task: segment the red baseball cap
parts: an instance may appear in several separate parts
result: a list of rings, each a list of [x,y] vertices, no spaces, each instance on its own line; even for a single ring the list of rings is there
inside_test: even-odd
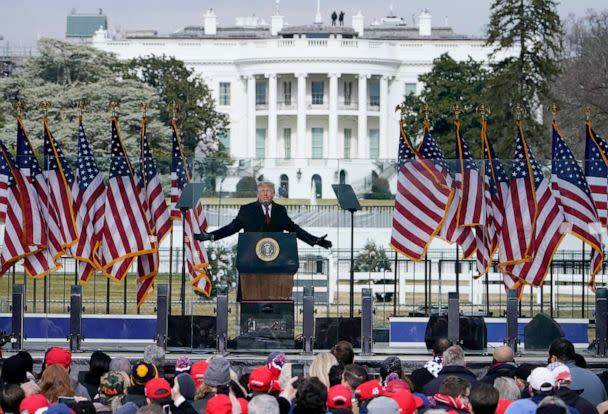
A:
[[[208,401],[206,409],[206,414],[232,414],[232,404],[230,399],[228,395],[222,394],[217,394]]]
[[[169,397],[171,394],[171,387],[167,380],[163,378],[155,378],[145,383],[145,397],[152,399],[161,399]]]
[[[194,381],[197,388],[202,384],[204,379],[205,373],[208,367],[208,361],[198,361],[191,366],[190,373]]]
[[[257,367],[250,373],[248,385],[250,390],[253,391],[265,393],[269,392],[271,388],[273,380],[273,374],[270,368],[266,367]]]
[[[332,409],[337,408],[348,408],[352,407],[352,399],[350,390],[345,386],[341,384],[333,386],[328,390],[327,399],[327,406]]]
[[[401,410],[401,414],[411,414],[415,413],[416,409],[423,405],[423,400],[404,389],[402,389],[396,392],[389,392],[385,391],[381,392],[381,395],[391,398],[396,401],[399,406]]]
[[[54,348],[50,348],[46,354],[45,361],[47,366],[58,364],[64,366],[67,370],[70,366],[71,362],[71,352],[66,349],[57,347],[52,347]]]
[[[46,397],[41,394],[34,394],[27,397],[22,400],[19,406],[19,411],[22,412],[26,410],[31,414],[39,414],[47,410],[41,410],[48,408],[50,404]]]
[[[364,401],[370,399],[379,395],[381,390],[381,385],[380,381],[376,380],[371,380],[363,383],[358,386],[355,391],[355,395],[360,401]]]
[[[393,393],[398,392],[402,390],[410,391],[411,392],[409,384],[403,380],[399,379],[395,379],[386,384],[385,389],[388,392]]]

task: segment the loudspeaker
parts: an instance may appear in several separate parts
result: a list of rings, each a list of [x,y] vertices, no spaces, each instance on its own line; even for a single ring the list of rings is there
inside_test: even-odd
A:
[[[184,316],[170,315],[168,318],[168,333],[167,346],[172,347],[199,348],[210,348],[215,349],[216,345],[216,318],[209,316]]]
[[[286,303],[249,303],[243,302],[241,305],[241,316],[240,320],[241,324],[241,335],[250,336],[268,339],[285,339],[293,341],[294,335],[294,306],[292,302]]]
[[[487,328],[483,316],[475,315],[462,315],[459,319],[460,342],[463,348],[469,350],[484,350],[487,346]],[[437,338],[448,338],[448,320],[447,315],[432,314],[429,318],[425,332],[425,342],[427,349],[430,349]]]
[[[361,347],[361,317],[345,318],[333,318],[325,317],[323,318],[316,318],[315,323],[315,348],[320,349],[331,349],[339,340],[345,340],[351,343],[355,349]]]
[[[524,329],[524,335],[525,349],[530,350],[547,351],[549,347],[554,340],[565,336],[564,332],[560,325],[554,320],[548,316],[539,313],[528,323]]]

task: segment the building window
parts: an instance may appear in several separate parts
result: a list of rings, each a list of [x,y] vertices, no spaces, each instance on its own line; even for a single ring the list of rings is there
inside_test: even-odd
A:
[[[230,82],[220,82],[219,85],[219,105],[224,106],[229,106],[230,104],[231,92],[231,86]]]
[[[368,83],[369,104],[371,106],[379,106],[380,102],[380,99],[379,82],[377,81],[373,82]]]
[[[280,177],[280,183],[279,190],[278,192],[280,197],[288,198],[289,196],[289,179],[287,175],[283,173]]]
[[[344,131],[344,158],[346,159],[350,159],[351,157],[351,150],[352,130],[349,128],[345,128]]]
[[[291,128],[284,128],[283,130],[284,150],[284,158],[286,159],[290,159],[291,157]]]
[[[322,198],[322,181],[321,177],[317,174],[316,174],[314,175],[313,175],[311,180],[314,193],[314,197],[318,199],[318,198]]]
[[[319,159],[323,158],[323,128],[312,128],[312,159]]]
[[[266,90],[266,81],[264,80],[256,80],[256,105],[266,105],[267,103]]]
[[[379,157],[379,129],[370,129],[369,132],[369,148],[370,158],[373,159],[378,159]]]
[[[312,81],[311,85],[312,87],[312,104],[315,105],[319,105],[323,104],[324,92],[324,82],[322,81]]]
[[[416,90],[417,92],[416,85],[417,87],[416,83],[405,83],[405,96],[416,95]]]
[[[350,106],[352,102],[352,86],[353,86],[351,81],[345,81],[344,84],[344,105],[346,106]]]
[[[230,154],[230,128],[223,128],[219,131],[218,135],[219,145],[219,149],[224,151],[228,154]]]
[[[284,103],[286,106],[290,106],[292,102],[292,85],[291,81],[286,81],[284,82],[283,83],[283,93]]]
[[[261,159],[265,158],[265,149],[266,129],[264,128],[257,128],[256,131],[256,158]]]

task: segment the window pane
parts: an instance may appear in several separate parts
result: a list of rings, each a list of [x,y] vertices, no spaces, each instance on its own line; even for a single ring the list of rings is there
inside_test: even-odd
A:
[[[416,83],[405,83],[405,96],[415,95],[416,93]]]
[[[324,82],[322,81],[312,81],[312,104],[323,104],[324,86]]]
[[[344,83],[344,105],[351,105],[352,97],[352,82],[348,81],[347,81],[345,82]]]
[[[323,128],[312,128],[312,159],[319,159],[323,158]]]
[[[230,86],[231,86],[229,82],[220,82],[219,87],[219,105],[225,106],[229,106],[230,104],[230,91],[231,93]]]
[[[220,148],[229,154],[230,152],[230,128],[224,128],[219,131],[218,137],[220,146]]]
[[[283,132],[284,144],[284,151],[285,149],[284,158],[286,159],[290,159],[291,157],[291,128],[284,128]]]
[[[256,105],[264,105],[267,103],[266,98],[266,82],[263,80],[259,80],[261,81],[256,81]]]
[[[372,159],[378,159],[379,157],[379,130],[377,129],[370,129],[369,132],[370,157]]]
[[[265,158],[265,147],[266,129],[264,128],[257,128],[256,131],[256,158],[261,159]]]
[[[379,86],[379,82],[370,82],[368,86],[369,102],[370,106],[379,106],[380,99]]]
[[[291,89],[291,85],[292,85],[290,81],[285,81],[284,83],[283,81],[284,101],[285,105],[291,105],[292,95]]]
[[[344,128],[344,158],[346,159],[350,159],[351,155],[351,141],[352,131],[350,128],[346,128],[345,130]]]

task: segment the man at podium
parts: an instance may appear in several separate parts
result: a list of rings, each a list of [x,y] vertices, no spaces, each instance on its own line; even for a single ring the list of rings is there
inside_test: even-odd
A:
[[[274,202],[275,188],[274,184],[270,182],[260,182],[257,187],[257,201],[241,206],[236,218],[230,223],[212,232],[208,233],[201,229],[200,233],[195,235],[195,238],[200,241],[209,241],[219,240],[232,235],[238,232],[242,229],[246,232],[281,232],[285,231],[295,233],[299,239],[312,246],[317,245],[327,249],[332,247],[332,242],[326,239],[327,235],[321,237],[317,237],[307,232],[290,219],[284,206]]]

